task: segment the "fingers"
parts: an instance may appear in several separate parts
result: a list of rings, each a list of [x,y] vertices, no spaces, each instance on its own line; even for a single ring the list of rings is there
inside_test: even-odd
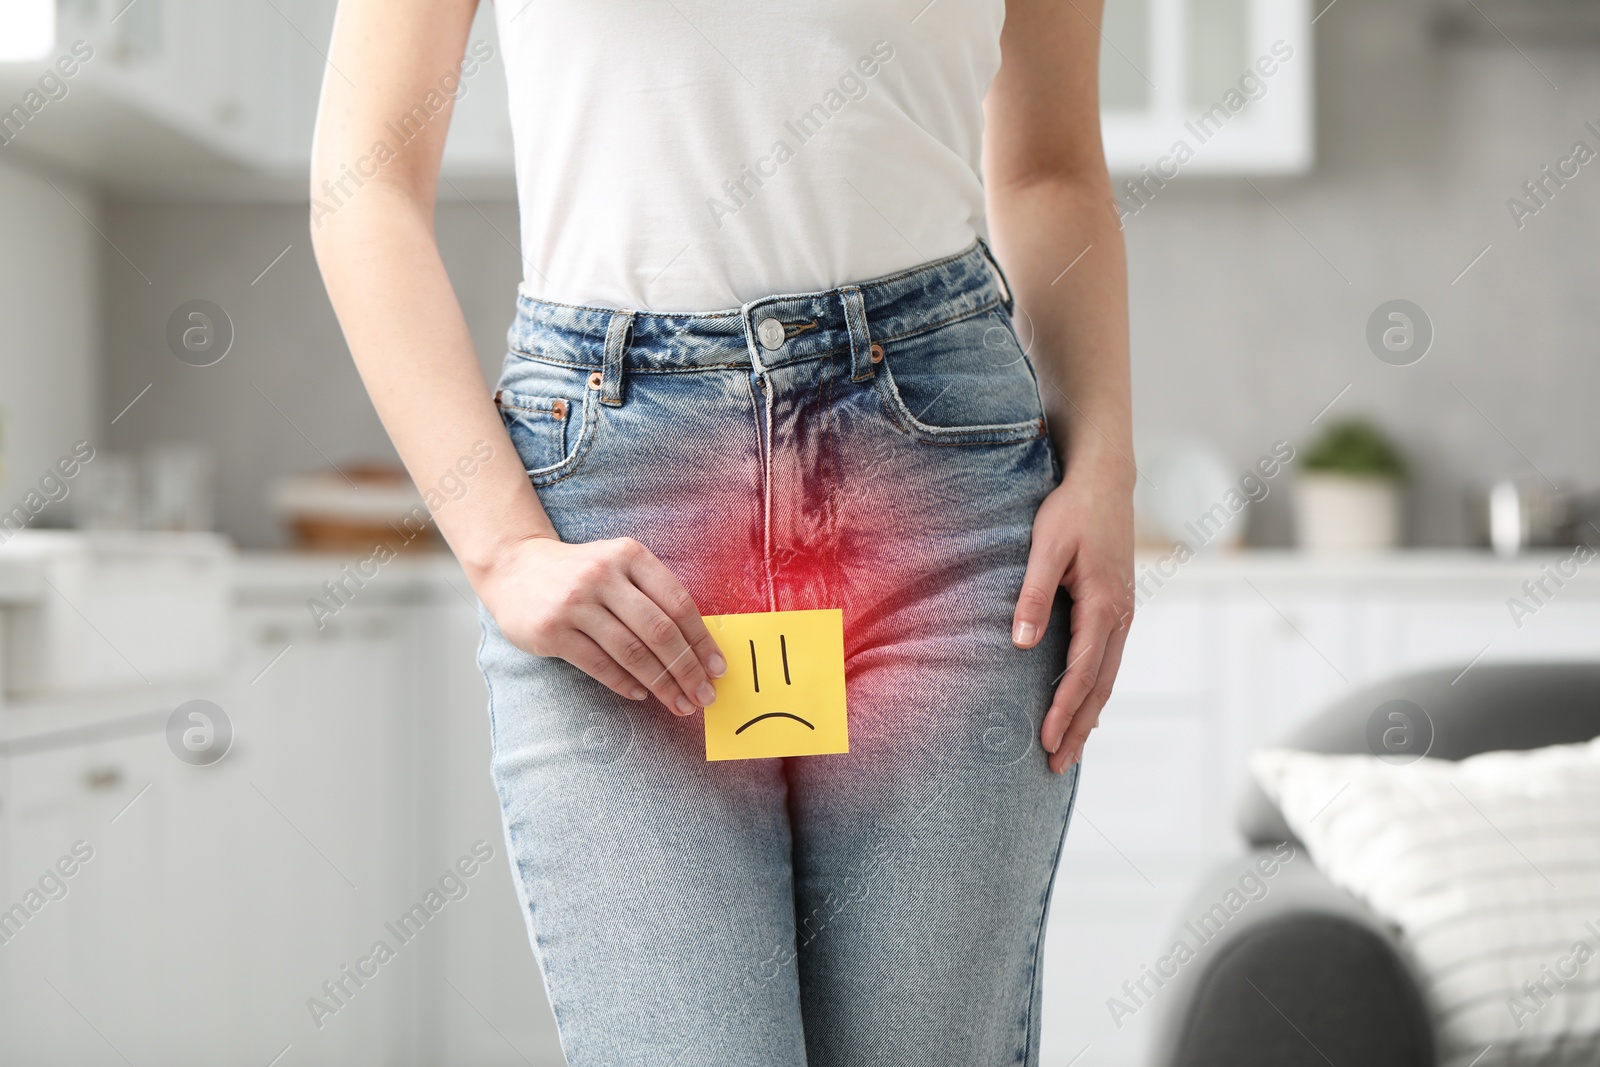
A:
[[[579,627],[633,678],[676,714],[686,717],[698,710],[692,699],[685,694],[676,678],[633,627],[603,606],[597,606],[584,613]]]
[[[1075,603],[1072,614],[1071,635],[1068,646],[1068,663],[1041,726],[1041,744],[1053,757],[1061,751],[1061,741],[1077,710],[1096,682],[1106,648],[1107,632],[1093,630]]]
[[[1052,756],[1052,769],[1058,769],[1081,756],[1081,743],[1076,751],[1062,743],[1084,705],[1103,687],[1107,697],[1117,664],[1113,662],[1109,674],[1105,669],[1108,649],[1120,626],[1119,617],[1110,599],[1087,593],[1073,603],[1071,614],[1071,636],[1068,648],[1068,665],[1041,727],[1041,744]]]
[[[631,584],[623,584],[607,592],[606,606],[638,639],[642,640],[660,666],[659,677],[644,679],[653,691],[662,684],[675,681],[679,692],[668,705],[688,714],[715,701],[715,691],[699,659],[676,623],[653,600]],[[683,711],[683,700],[689,703],[689,711]]]
[[[706,626],[692,597],[677,577],[652,554],[645,552],[630,568],[630,576],[637,587],[675,623],[682,636],[692,648],[705,673],[712,678],[720,678],[727,671],[727,664],[715,640]]]
[[[680,716],[688,716],[716,700],[711,678],[725,674],[727,667],[692,598],[679,580],[636,539],[623,537],[571,546],[551,538],[530,538],[509,567],[497,571],[485,584],[484,598],[504,634],[517,648],[537,656],[556,656],[566,660],[622,696],[640,700],[651,694]]]
[[[1129,630],[1124,621],[1108,636],[1105,654],[1097,675],[1097,680],[1088,697],[1073,715],[1055,754],[1050,757],[1051,770],[1061,774],[1069,765],[1081,762],[1083,750],[1090,733],[1098,724],[1102,712],[1111,695],[1113,684],[1119,669]]]
[[[648,695],[648,690],[592,639],[582,632],[574,631],[568,634],[561,658],[598,680],[613,691],[630,700],[642,700]]]
[[[1025,649],[1034,647],[1042,637],[1048,623],[1055,596],[1065,572],[1065,563],[1055,558],[1057,553],[1036,536],[1031,547],[1023,583],[1014,614],[1012,640],[1017,647]]]

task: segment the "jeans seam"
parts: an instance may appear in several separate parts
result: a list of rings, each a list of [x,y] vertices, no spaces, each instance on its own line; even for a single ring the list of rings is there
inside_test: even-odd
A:
[[[1074,765],[1072,787],[1063,821],[1061,833],[1052,852],[1050,874],[1044,893],[1033,943],[1031,977],[1028,986],[1028,1003],[1023,1024],[1023,1039],[1018,1062],[1027,1067],[1037,1067],[1037,1050],[1031,1047],[1034,1022],[1039,1006],[1041,979],[1042,955],[1041,951],[1055,882],[1059,872],[1060,860],[1078,794],[1082,762]],[[1030,1051],[1035,1054],[1030,1061]]]
[[[765,375],[765,370],[756,363],[744,377],[746,390],[751,400],[751,412],[756,424],[757,459],[761,470],[762,518],[762,569],[769,611],[777,610],[771,546],[771,410],[770,401],[771,383],[764,378],[765,385],[759,398],[752,383],[752,375]]]
[[[985,302],[971,309],[964,309],[937,321],[897,334],[876,338],[880,344],[898,341],[920,336],[960,321],[988,312],[1003,303],[997,298]]]
[[[594,389],[589,389],[585,394],[578,438],[570,455],[566,455],[559,463],[545,467],[524,470],[535,490],[559,483],[576,474],[585,466],[597,436],[602,412]]]
[[[889,419],[908,437],[920,444],[963,447],[978,445],[1003,445],[1031,443],[1045,437],[1046,427],[1042,417],[1012,423],[992,424],[967,427],[940,427],[922,422],[913,415],[895,385],[890,361],[886,359],[873,379],[872,384]]]
[[[638,314],[655,319],[724,319],[741,317],[743,308],[718,309],[707,311],[642,312]],[[535,306],[545,306],[607,315],[616,312],[618,308],[600,307],[538,298],[519,292],[517,298],[519,302],[524,301]]]
[[[839,369],[837,363],[831,362],[823,373],[824,385],[823,410],[827,419],[825,433],[826,447],[823,461],[826,465],[827,492],[825,517],[827,553],[832,563],[831,571],[824,574],[824,593],[828,598],[827,602],[842,607],[843,580],[839,560],[837,497],[839,446],[836,434],[838,413],[834,405],[835,377]]]
[[[552,966],[547,948],[534,922],[535,904],[527,886],[507,809],[508,800],[501,787],[501,780],[495,769],[496,736],[495,689],[491,673],[483,662],[490,638],[488,626],[492,624],[492,616],[480,605],[480,626],[480,641],[475,659],[485,682],[491,729],[490,775],[501,814],[502,841],[530,943],[552,1013],[557,1020],[558,1039],[561,1043],[564,1058],[568,1051],[560,1022],[561,1012],[551,988]]]

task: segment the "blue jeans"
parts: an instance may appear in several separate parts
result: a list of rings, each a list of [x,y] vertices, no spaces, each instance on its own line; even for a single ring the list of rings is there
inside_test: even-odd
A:
[[[704,614],[819,608],[843,609],[851,751],[843,755],[707,763],[700,715],[680,720],[654,701],[623,700],[564,661],[533,657],[509,645],[486,615],[480,661],[491,691],[493,770],[521,901],[571,1067],[827,1067],[1036,1064],[1039,1046],[1041,945],[1054,871],[1076,790],[1077,771],[1052,775],[1037,737],[1067,650],[1064,596],[1042,644],[1021,652],[1008,639],[1037,506],[1060,479],[1032,366],[1015,336],[1003,281],[980,248],[888,278],[818,294],[779,296],[714,314],[641,314],[521,300],[496,400],[515,444],[560,535],[568,542],[634,536],[680,576]]]

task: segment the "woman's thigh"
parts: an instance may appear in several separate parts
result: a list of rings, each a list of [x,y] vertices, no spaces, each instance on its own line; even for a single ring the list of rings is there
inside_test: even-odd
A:
[[[1058,481],[1029,367],[998,309],[897,343],[887,339],[874,381],[863,388],[838,379],[824,392],[832,417],[790,422],[795,439],[828,456],[830,483],[822,494],[831,551],[822,563],[778,574],[778,588],[794,590],[792,607],[819,593],[845,609],[850,754],[796,759],[790,765],[799,974],[810,1066],[1036,1063],[1039,959],[1049,893],[1077,782],[1076,770],[1052,775],[1038,735],[1067,655],[1066,601],[1060,597],[1044,640],[1026,652],[1011,645],[1010,632],[1038,505]],[[808,519],[797,515],[792,542],[803,542]]]
[[[1053,649],[1022,653],[969,634],[964,642],[949,634],[951,647],[930,658],[927,640],[905,649],[889,648],[853,676],[851,761],[806,757],[790,767],[799,980],[810,1066],[955,1064],[1035,1064],[1038,1058],[1040,957],[1048,898],[1077,783],[1077,767],[1060,776],[1050,773],[1036,737],[1054,671],[1042,667]]]
[[[572,1067],[689,1064],[768,1067],[805,1064],[795,969],[777,966],[771,946],[793,944],[794,910],[785,781],[778,761],[706,763],[697,718],[677,720],[654,702],[625,701],[564,662],[532,658],[508,644],[487,618],[480,659],[491,686],[494,770],[516,882],[568,1061]]]
[[[638,1065],[796,1065],[805,1063],[797,982],[780,949],[795,940],[786,785],[781,760],[706,762],[702,718],[677,718],[653,698],[628,702],[564,661],[529,656],[510,645],[487,617],[481,661],[491,692],[494,773],[518,886],[566,1054],[572,1067]],[[583,542],[631,535],[649,547],[688,585],[705,613],[763,609],[758,546],[761,474],[750,385],[739,372],[633,376],[619,408],[599,405],[587,371],[512,358],[499,385],[519,406],[502,405],[512,438],[530,469],[569,459],[566,466],[534,480],[562,539]],[[547,416],[559,401],[568,418],[563,432]]]

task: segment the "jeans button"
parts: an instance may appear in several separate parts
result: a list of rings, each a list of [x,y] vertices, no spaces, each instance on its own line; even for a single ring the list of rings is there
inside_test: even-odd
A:
[[[763,347],[769,350],[776,350],[784,345],[785,337],[785,331],[783,325],[775,318],[769,317],[764,319],[758,324],[757,331],[758,338]]]

